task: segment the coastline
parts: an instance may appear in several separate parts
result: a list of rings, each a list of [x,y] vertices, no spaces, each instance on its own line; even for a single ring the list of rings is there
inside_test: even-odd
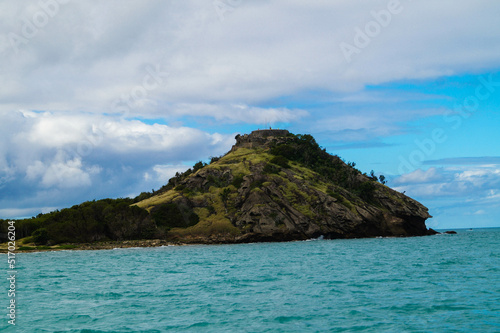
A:
[[[136,240],[114,241],[109,241],[90,243],[68,243],[51,246],[37,246],[30,244],[20,246],[16,246],[15,253],[27,253],[72,250],[110,250],[120,248],[143,248],[167,246],[177,246],[188,245],[187,243],[175,242],[157,239],[152,240]],[[7,254],[9,250],[4,246],[8,243],[0,244],[0,254]]]
[[[31,253],[42,252],[63,251],[74,250],[72,251],[95,250],[107,250],[133,248],[150,248],[168,246],[206,245],[236,244],[249,243],[304,241],[313,240],[311,239],[277,239],[271,240],[267,239],[255,240],[251,241],[247,240],[245,241],[233,239],[230,240],[225,238],[221,239],[216,239],[199,237],[195,237],[183,242],[179,241],[171,241],[159,239],[153,239],[114,241],[106,241],[90,243],[66,243],[49,246],[42,245],[38,246],[31,243],[20,246],[16,245],[15,253]],[[393,236],[388,236],[341,238],[337,239],[351,239],[374,238],[403,238],[431,236],[436,234],[427,235]],[[0,254],[6,254],[9,252],[7,248],[7,242],[0,244]],[[437,232],[437,234],[445,234],[448,232]]]

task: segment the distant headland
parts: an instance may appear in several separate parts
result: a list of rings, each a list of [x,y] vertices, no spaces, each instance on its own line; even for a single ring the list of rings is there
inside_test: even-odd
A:
[[[311,135],[295,135],[284,129],[263,129],[235,137],[236,143],[229,152],[220,157],[212,157],[210,163],[199,162],[184,173],[179,173],[158,191],[145,192],[133,199],[108,199],[88,202],[48,214],[42,214],[32,219],[17,221],[25,249],[44,247],[53,249],[61,246],[83,248],[106,244],[102,248],[114,246],[119,242],[141,246],[158,246],[168,244],[215,243],[230,243],[303,240],[320,237],[328,239],[388,236],[421,236],[436,233],[431,229],[427,229],[425,223],[430,216],[425,206],[379,182],[375,174],[368,175],[355,168],[355,163],[345,163],[340,157],[329,154],[319,146]],[[1,225],[5,230],[5,220]]]

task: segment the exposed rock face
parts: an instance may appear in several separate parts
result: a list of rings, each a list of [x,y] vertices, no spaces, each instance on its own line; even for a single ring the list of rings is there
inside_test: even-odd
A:
[[[242,237],[252,240],[260,240],[263,236],[271,239],[276,238],[282,240],[305,239],[318,237],[322,235],[326,238],[348,238],[382,236],[399,236],[422,235],[429,234],[424,222],[429,216],[427,209],[417,202],[397,192],[391,194],[397,198],[392,200],[386,193],[387,189],[376,192],[377,197],[384,205],[380,207],[360,202],[349,204],[309,186],[306,181],[295,178],[292,172],[286,172],[286,177],[270,179],[269,183],[260,187],[260,191],[250,190],[250,184],[255,181],[255,177],[248,177],[238,192],[238,196],[235,205],[240,210],[240,215],[234,222],[236,226],[248,232]],[[283,191],[283,187],[292,185],[292,197]],[[347,192],[341,192],[344,198],[351,198]]]
[[[199,218],[198,224],[185,230],[171,229],[166,236],[177,240],[207,243],[300,240],[323,236],[327,238],[349,238],[387,236],[418,236],[432,234],[425,226],[425,220],[430,217],[428,209],[418,202],[381,184],[341,161],[338,157],[329,155],[320,148],[310,136],[295,136],[284,130],[263,130],[236,137],[237,143],[223,158],[174,183],[169,191],[141,202],[137,205],[152,211],[163,205],[175,203],[184,207],[184,215],[196,214]]]

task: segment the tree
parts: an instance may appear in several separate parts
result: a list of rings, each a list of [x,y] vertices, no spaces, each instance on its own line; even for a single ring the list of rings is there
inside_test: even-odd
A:
[[[229,188],[226,188],[219,194],[222,201],[227,214],[227,202],[229,198],[231,191]]]
[[[219,160],[220,160],[221,157],[212,157],[214,156],[210,157],[210,164],[217,162]]]
[[[379,177],[379,181],[383,184],[385,185],[387,183],[386,178],[384,175],[380,175]]]
[[[193,167],[193,173],[197,171],[207,165],[204,162],[200,161],[196,163]]]
[[[39,228],[32,233],[33,240],[36,245],[43,245],[47,244],[48,240],[48,233],[46,228]]]

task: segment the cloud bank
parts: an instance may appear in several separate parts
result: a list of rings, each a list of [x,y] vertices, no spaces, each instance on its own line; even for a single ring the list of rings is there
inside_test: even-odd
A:
[[[16,108],[54,110],[85,110],[95,112],[109,112],[115,101],[129,97],[137,107],[131,113],[169,113],[163,106],[169,103],[234,103],[255,104],[275,97],[318,88],[341,92],[358,90],[365,86],[410,79],[423,79],[484,70],[498,65],[500,49],[499,23],[496,17],[500,6],[497,2],[485,0],[458,4],[454,1],[373,1],[366,3],[311,1],[255,1],[229,2],[222,13],[216,2],[191,0],[179,2],[145,1],[46,1],[5,2],[0,3],[2,68],[4,82],[10,82],[1,92],[2,108],[10,110]],[[382,13],[395,3],[400,10],[348,64],[340,47],[341,43],[355,44],[356,32],[377,21],[373,13]],[[58,9],[46,9],[48,3],[58,3]]]
[[[220,154],[228,150],[234,141],[234,135],[220,134],[210,134],[193,128],[181,127],[174,128],[158,124],[148,125],[137,120],[127,120],[119,118],[61,113],[56,114],[45,112],[15,112],[2,115],[9,122],[3,124],[1,129],[3,134],[11,139],[0,144],[0,168],[1,172],[0,185],[1,192],[0,203],[3,207],[11,205],[16,213],[19,209],[35,209],[41,204],[51,202],[50,207],[78,203],[79,198],[93,199],[105,196],[119,196],[132,195],[162,186],[175,172],[187,169],[188,165],[179,165],[179,161],[195,161]]]
[[[424,122],[447,113],[455,95],[468,83],[460,82],[450,91],[420,91],[412,89],[413,85],[449,78],[452,83],[460,75],[493,73],[499,69],[500,39],[499,2],[491,0],[468,2],[420,0],[329,1],[269,0],[247,1],[206,1],[112,0],[108,1],[29,0],[0,2],[0,74],[0,217],[24,216],[94,198],[130,195],[159,186],[171,175],[197,160],[225,152],[233,142],[235,133],[270,126],[281,126],[312,134],[332,147],[374,149],[373,155],[380,155],[381,148],[396,149],[399,139],[435,126]],[[470,168],[453,171],[449,166],[455,156],[435,156],[442,164],[424,164],[435,168],[401,176],[396,185],[419,195],[438,198],[456,193],[481,193],[481,198],[494,189],[479,181],[484,178],[496,185],[495,160],[488,159],[491,168]],[[498,153],[487,151],[481,156],[492,156]],[[346,54],[346,45],[356,50]],[[486,159],[471,166],[482,166]],[[392,159],[391,151],[384,159]]]

